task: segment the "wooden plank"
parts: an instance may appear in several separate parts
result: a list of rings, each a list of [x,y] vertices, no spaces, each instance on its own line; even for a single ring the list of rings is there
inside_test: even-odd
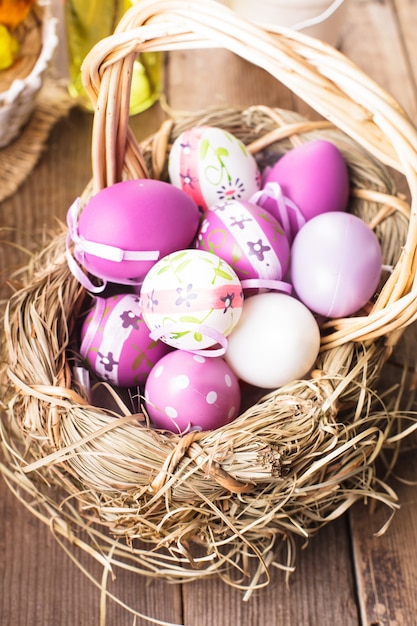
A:
[[[387,511],[379,505],[373,513],[372,508],[359,505],[353,508],[350,515],[354,540],[353,546],[356,563],[356,576],[358,583],[358,591],[361,602],[361,617],[363,626],[397,626],[415,623],[417,610],[417,561],[416,557],[417,529],[415,522],[417,514],[417,502],[415,497],[417,469],[417,462],[415,450],[411,450],[403,455],[396,470],[397,474],[414,483],[406,484],[393,480],[391,482],[397,493],[401,506],[386,533],[379,538],[374,535],[383,525],[387,519]]]
[[[417,27],[417,15],[416,6],[414,0],[392,0],[401,35],[401,41],[405,51],[405,55],[407,59],[410,77],[408,82],[413,92],[414,97],[414,101],[417,101],[417,69],[415,61],[417,54],[417,43],[415,35]],[[414,107],[411,112],[415,114]]]
[[[415,499],[415,486],[402,484],[391,479],[390,483],[397,491],[401,507],[387,531],[382,537],[373,536],[387,519],[387,511],[381,506],[374,508],[358,504],[350,512],[352,539],[362,626],[414,624],[417,610],[416,593],[416,545],[415,518],[417,513]],[[415,76],[415,33],[417,25],[417,14],[413,0],[396,0],[389,2],[350,0],[348,4],[349,17],[343,40],[342,50],[376,81],[400,102],[412,118],[416,117],[417,107]],[[415,480],[416,472],[415,452],[410,451],[401,458],[397,470],[400,474],[404,474],[411,480]],[[386,385],[390,383],[390,371],[386,376]],[[391,375],[395,377],[393,369]]]
[[[184,585],[184,623],[205,626],[229,624],[238,624],[242,626],[260,626],[264,624],[325,625],[343,624],[347,626],[358,624],[354,584],[350,561],[349,535],[345,520],[340,520],[323,529],[299,556],[296,572],[291,576],[288,589],[285,584],[285,575],[279,571],[274,570],[272,581],[268,587],[255,593],[248,602],[243,602],[243,593],[230,587],[217,579],[200,581]],[[285,88],[263,71],[250,65],[226,51],[221,51],[212,58],[212,51],[178,52],[170,57],[168,69],[169,103],[174,109],[192,110],[216,104],[227,106],[233,104],[245,106],[260,103],[294,109],[294,100]],[[205,76],[208,62],[215,78],[214,89],[205,80],[195,81],[196,89],[188,91],[179,89],[184,76]],[[227,66],[227,75],[220,69]]]
[[[266,623],[309,624],[358,623],[349,570],[349,550],[347,536],[340,531],[344,523],[338,522],[320,531],[306,551],[299,557],[298,568],[292,578],[289,591],[285,591],[281,575],[277,574],[270,588],[255,595],[248,604],[243,603],[239,593],[224,587],[220,581],[199,582],[184,587],[184,614],[188,624],[198,620],[199,626],[216,623],[262,624]],[[392,5],[375,1],[351,0],[348,4],[348,17],[342,33],[341,50],[380,85],[397,98],[411,115],[415,113],[416,101],[407,59],[404,57],[400,31]],[[264,76],[260,87],[254,90],[259,70],[252,70],[251,80],[247,81],[246,63],[232,58],[228,52],[222,56],[228,62],[228,85],[219,84],[219,92],[211,90],[202,80],[197,93],[177,90],[183,76],[204,76],[204,67],[211,59],[199,50],[190,60],[189,53],[182,53],[171,59],[170,75],[172,91],[171,102],[172,107],[190,109],[197,102],[202,106],[213,103],[225,105],[236,102],[245,105],[261,101],[273,106],[293,107],[303,113],[309,113],[302,103],[295,102],[278,86],[271,87],[273,79]],[[369,611],[370,595],[369,588],[377,575],[373,570],[380,572],[381,554],[375,552],[380,539],[374,539],[369,533],[370,520],[364,507],[356,507],[352,525],[352,538],[357,559],[368,563],[368,568],[358,568],[360,602],[364,624],[376,624],[381,614]],[[384,571],[386,576],[379,581],[379,589],[383,596],[385,611],[396,611],[400,605],[391,581],[401,585],[401,572],[402,562],[393,569],[391,559]],[[415,587],[410,572],[402,591],[405,595],[409,588],[407,619],[389,623],[413,623],[415,608],[409,596]],[[404,548],[401,533],[391,537],[391,551],[396,551],[397,559]],[[416,538],[407,533],[411,546],[416,546]],[[307,606],[316,614],[308,618]],[[315,586],[316,573],[320,571],[320,579]],[[218,78],[221,66],[212,73]],[[378,608],[378,601],[373,606]]]
[[[355,626],[359,625],[355,596],[355,585],[350,563],[349,535],[345,518],[331,523],[320,531],[297,557],[295,573],[291,575],[287,588],[284,573],[276,570],[272,572],[272,579],[269,586],[256,592],[247,602],[243,602],[242,592],[227,587],[221,580],[210,580],[184,585],[184,623],[205,626],[235,624],[242,626],[260,626],[276,624],[288,626],[334,626],[339,623],[345,626]]]
[[[0,623],[5,626],[22,626],[27,623],[36,626],[64,626],[100,624],[100,592],[71,561],[54,539],[46,526],[34,518],[10,492],[1,478],[0,485],[0,581]],[[46,150],[35,169],[18,191],[1,205],[2,226],[9,227],[9,245],[0,247],[0,265],[2,269],[24,263],[26,254],[13,247],[14,242],[30,251],[37,248],[48,233],[55,229],[57,219],[64,221],[68,207],[83,190],[91,176],[90,153],[92,115],[74,108],[67,118],[60,121],[52,131]],[[136,611],[173,623],[181,623],[181,589],[118,570],[115,582],[109,581],[109,589]],[[132,121],[137,137],[144,137],[158,128],[163,114],[157,107]],[[118,626],[132,626],[134,617],[110,599],[107,603],[107,624]],[[101,577],[101,567],[91,558],[81,553],[76,556],[98,581]],[[138,619],[135,626],[142,626],[150,622]]]
[[[0,485],[0,516],[1,522],[0,545],[0,623],[4,626],[22,626],[29,624],[36,626],[88,626],[100,623],[100,591],[70,559],[54,538],[48,526],[34,517],[16,498],[1,478]],[[109,580],[108,590],[134,610],[148,616],[172,623],[182,623],[181,590],[179,586],[166,585],[163,581],[152,582],[145,578],[119,570],[115,581]],[[134,616],[109,598],[106,603],[106,623],[115,626],[132,626]],[[102,568],[97,561],[85,553],[71,550],[81,565],[100,583],[102,575]],[[144,626],[148,621],[137,619],[136,626]]]
[[[403,2],[411,6],[404,21],[408,21],[409,31],[400,30],[394,7],[392,2],[381,2],[377,0],[347,0],[347,14],[341,40],[341,51],[369,76],[389,93],[397,99],[411,117],[415,117],[417,113],[416,93],[410,69],[410,64],[404,53],[404,43],[403,36],[408,35],[406,40],[414,41],[417,24],[417,16],[415,10],[411,10],[412,2]]]
[[[228,50],[202,50],[174,52],[170,55],[167,73],[167,83],[168,103],[174,111],[195,111],[213,106],[248,106],[258,104],[263,104],[267,106],[275,106],[290,109],[293,101],[291,93],[265,71],[236,56]]]

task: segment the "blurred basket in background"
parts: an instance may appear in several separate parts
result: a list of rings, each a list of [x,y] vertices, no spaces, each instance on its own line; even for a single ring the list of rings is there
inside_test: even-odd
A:
[[[36,97],[42,86],[49,65],[57,45],[56,20],[52,15],[51,4],[45,0],[34,2],[23,21],[16,26],[12,32],[18,43],[18,50],[13,64],[9,67],[0,71],[0,148],[7,146],[18,136],[22,128],[29,119],[35,107]]]

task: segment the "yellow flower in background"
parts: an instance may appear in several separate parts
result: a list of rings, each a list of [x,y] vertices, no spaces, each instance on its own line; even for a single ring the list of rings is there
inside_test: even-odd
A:
[[[9,68],[13,63],[17,55],[19,47],[18,41],[14,36],[12,32],[25,18],[28,14],[35,0],[0,0],[0,71]]]
[[[15,37],[11,34],[8,28],[2,24],[0,24],[0,70],[6,69],[12,65],[17,54],[19,46],[17,41]]]
[[[30,8],[34,4],[34,0],[0,0],[0,24],[5,26],[12,30],[21,22],[22,22],[29,12]]]

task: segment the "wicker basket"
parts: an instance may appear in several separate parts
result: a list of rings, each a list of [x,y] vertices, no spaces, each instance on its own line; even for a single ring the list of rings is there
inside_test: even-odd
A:
[[[398,405],[390,412],[390,397],[379,398],[376,392],[383,366],[404,331],[416,318],[416,234],[417,132],[397,103],[331,46],[284,29],[274,36],[244,21],[224,7],[208,0],[192,3],[181,0],[143,0],[127,12],[114,35],[98,43],[83,64],[85,85],[96,108],[92,145],[93,182],[82,193],[82,205],[97,191],[126,177],[166,178],[168,147],[183,130],[201,122],[223,127],[242,139],[262,165],[303,141],[326,137],[340,148],[348,164],[352,188],[350,210],[372,225],[381,242],[385,264],[394,266],[368,310],[351,318],[333,320],[323,326],[321,351],[310,379],[296,381],[254,399],[246,398],[246,408],[232,424],[214,431],[169,436],[147,426],[143,413],[103,384],[114,409],[91,406],[75,373],[78,362],[72,341],[86,293],[67,268],[64,229],[25,271],[23,287],[10,299],[5,316],[7,387],[7,414],[2,430],[8,462],[2,468],[8,481],[56,533],[89,550],[101,560],[106,553],[113,567],[126,560],[133,571],[180,582],[217,574],[230,584],[249,590],[268,583],[268,569],[281,545],[291,546],[297,536],[305,539],[364,497],[380,501],[395,509],[395,493],[376,476],[375,463],[384,450],[413,430],[415,424],[399,418]],[[264,68],[322,115],[322,121],[311,121],[292,112],[256,106],[243,110],[227,109],[198,112],[165,122],[158,133],[139,146],[128,123],[129,82],[133,61],[139,51],[222,46]],[[411,207],[396,190],[389,169],[402,173],[410,191]],[[250,559],[259,565],[252,578],[247,573]],[[74,528],[88,533],[84,545]]]
[[[44,0],[40,0],[35,3],[24,21],[17,27],[15,35],[19,43],[19,54],[12,66],[6,70],[0,71],[0,148],[7,146],[17,137],[24,125],[29,119],[34,109],[37,95],[42,86],[45,75],[57,44],[56,25],[56,20],[52,15],[50,3]]]

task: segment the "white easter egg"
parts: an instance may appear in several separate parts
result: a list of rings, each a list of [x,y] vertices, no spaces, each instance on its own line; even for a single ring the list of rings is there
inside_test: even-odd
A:
[[[229,336],[225,359],[238,377],[249,384],[263,388],[276,388],[305,376],[313,366],[320,348],[320,334],[318,325],[313,315],[307,307],[295,298],[286,294],[271,292],[255,295],[245,300],[240,320]]]

